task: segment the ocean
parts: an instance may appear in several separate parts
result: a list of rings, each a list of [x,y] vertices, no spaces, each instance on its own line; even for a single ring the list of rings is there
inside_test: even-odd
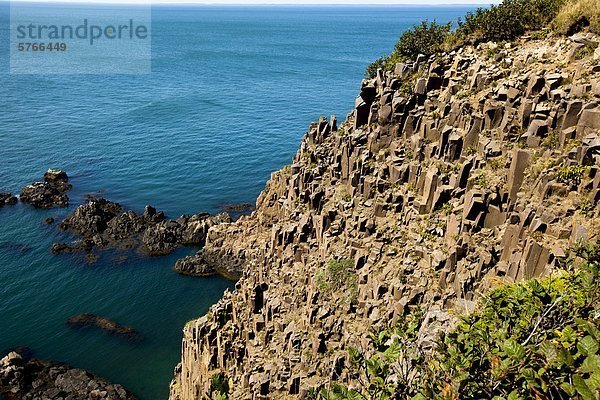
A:
[[[223,205],[254,201],[272,172],[291,162],[309,122],[334,114],[342,121],[353,106],[366,65],[391,50],[402,31],[424,19],[451,22],[474,6],[429,7],[351,6],[153,6],[151,74],[51,74],[17,75],[9,73],[9,3],[0,4],[0,176],[0,191],[18,192],[22,186],[41,179],[47,168],[62,168],[69,173],[74,188],[69,194],[72,205],[66,209],[37,210],[24,204],[0,208],[0,353],[17,346],[31,347],[35,357],[62,361],[91,371],[127,387],[142,400],[166,400],[172,372],[180,357],[181,329],[187,321],[201,316],[233,284],[221,278],[193,278],[180,276],[170,271],[176,260],[198,249],[182,248],[171,256],[156,258],[105,252],[97,263],[89,266],[80,255],[50,255],[51,242],[75,239],[42,221],[51,216],[60,221],[91,193],[97,193],[139,213],[149,203],[172,218],[201,211],[218,212]],[[102,315],[138,329],[145,338],[141,343],[130,343],[99,331],[70,329],[65,322],[71,315],[84,312]],[[59,8],[70,15],[79,12],[76,5],[40,4],[40,8]]]

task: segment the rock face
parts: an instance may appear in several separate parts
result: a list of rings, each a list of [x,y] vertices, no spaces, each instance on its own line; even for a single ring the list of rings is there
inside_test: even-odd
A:
[[[274,173],[258,199],[256,211],[231,224],[212,226],[202,253],[177,263],[180,270],[206,273],[223,266],[240,276],[234,292],[229,292],[203,317],[185,325],[181,359],[171,386],[171,400],[189,400],[213,396],[210,378],[218,373],[230,380],[231,399],[305,398],[309,391],[337,381],[352,387],[354,378],[347,370],[349,347],[365,348],[369,331],[394,324],[399,316],[418,305],[427,312],[418,342],[425,351],[438,331],[451,328],[456,314],[473,310],[479,297],[496,281],[514,281],[550,274],[575,243],[598,238],[600,185],[600,70],[591,67],[591,57],[566,63],[575,41],[559,38],[551,42],[525,39],[512,48],[498,48],[491,59],[486,44],[398,65],[393,73],[380,71],[374,79],[363,80],[354,112],[338,127],[335,118],[312,123],[291,166]]]
[[[77,328],[90,327],[96,327],[110,333],[132,341],[140,341],[143,339],[140,333],[131,327],[121,325],[110,319],[92,314],[86,314],[79,314],[71,317],[66,321],[67,325]]]
[[[61,399],[79,400],[84,399],[109,399],[132,400],[136,398],[120,385],[111,383],[84,370],[72,368],[64,364],[33,359],[27,360],[16,352],[12,352],[0,360],[0,392],[6,400]]]
[[[18,199],[10,193],[6,192],[2,193],[0,193],[0,208],[6,205],[13,205],[17,203]]]
[[[30,185],[26,186],[21,189],[20,198],[22,202],[38,208],[65,207],[69,206],[69,199],[66,193],[71,189],[66,172],[59,170],[54,170],[50,169],[45,173],[43,182],[35,182]]]
[[[212,215],[205,213],[189,216],[183,216],[176,220],[166,220],[163,212],[157,212],[152,206],[146,206],[143,215],[138,215],[132,211],[124,211],[120,205],[102,198],[90,200],[79,207],[63,221],[58,225],[62,230],[69,231],[81,237],[81,241],[76,244],[55,243],[51,250],[54,254],[78,251],[90,252],[95,248],[102,248],[111,247],[121,249],[132,249],[136,248],[147,254],[155,256],[169,254],[181,245],[204,245],[208,229],[215,224],[232,222],[227,214]]]

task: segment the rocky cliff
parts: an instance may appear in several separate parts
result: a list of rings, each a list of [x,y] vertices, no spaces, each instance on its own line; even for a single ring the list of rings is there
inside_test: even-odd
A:
[[[475,309],[479,296],[495,284],[548,275],[575,242],[597,240],[600,229],[600,60],[599,38],[588,33],[566,38],[523,39],[511,44],[488,43],[397,65],[393,73],[379,71],[376,78],[363,81],[354,111],[338,126],[335,118],[312,123],[292,164],[273,174],[259,198],[255,212],[233,223],[214,226],[209,232],[206,246],[196,261],[232,276],[241,276],[233,292],[229,292],[203,317],[185,325],[181,359],[171,386],[171,400],[189,400],[216,395],[213,376],[230,389],[229,398],[303,398],[311,390],[335,381],[350,383],[355,377],[347,372],[348,346],[362,346],[373,329],[391,325],[411,307],[420,306],[427,312],[419,337],[422,348],[427,348],[437,331],[451,327],[456,315]]]

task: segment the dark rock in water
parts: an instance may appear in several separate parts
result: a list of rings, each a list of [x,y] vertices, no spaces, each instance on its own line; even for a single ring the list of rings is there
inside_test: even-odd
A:
[[[153,207],[149,205],[148,204],[145,208],[143,216],[150,221],[157,223],[162,221],[165,219],[165,215],[162,211],[158,211]]]
[[[120,385],[111,383],[104,379],[84,370],[72,368],[62,363],[33,359],[27,360],[20,354],[16,352],[11,352],[0,360],[0,393],[8,400],[37,399],[98,399],[102,398],[120,400],[134,400],[135,398],[132,394]]]
[[[131,249],[138,248],[143,253],[154,256],[170,254],[179,246],[186,245],[204,245],[209,228],[217,224],[231,222],[230,216],[225,213],[212,216],[206,212],[190,216],[183,216],[176,220],[166,220],[163,212],[159,212],[153,206],[146,206],[143,215],[138,215],[132,211],[123,211],[120,205],[104,199],[94,199],[85,204],[80,206],[59,225],[61,229],[70,231],[92,242],[93,246],[100,248],[109,247],[120,249]],[[85,247],[56,244],[53,248],[52,253],[61,253],[79,250],[91,250]]]
[[[145,230],[141,238],[143,244],[142,251],[154,256],[171,254],[177,246],[180,236],[179,231],[181,226],[175,221],[170,221],[163,221],[150,227]]]
[[[50,217],[46,219],[45,219],[44,223],[47,225],[53,224],[55,221],[55,219],[51,217]]]
[[[208,265],[204,260],[200,253],[195,255],[186,257],[178,260],[173,268],[175,272],[183,275],[205,277],[214,275],[218,273],[213,267]]]
[[[30,253],[28,252],[32,251],[32,247],[28,245],[20,243],[12,242],[3,242],[5,243],[0,243],[0,249],[3,250],[21,254]]]
[[[85,314],[79,314],[71,317],[66,321],[67,325],[78,328],[93,326],[110,333],[126,338],[127,340],[138,341],[142,340],[142,337],[133,327],[123,326],[110,319],[92,314],[87,313]]]
[[[180,238],[179,242],[184,245],[204,245],[210,227],[221,224],[233,222],[229,214],[225,213],[218,214],[213,216],[207,213],[201,213],[191,216],[182,216],[177,221],[181,227],[180,232]]]
[[[65,207],[69,206],[69,199],[66,194],[72,187],[68,182],[68,176],[64,171],[58,170],[48,170],[44,176],[44,182],[35,182],[22,188],[20,194],[20,198],[22,202],[26,203],[38,208]]]
[[[0,207],[2,207],[5,205],[13,205],[17,203],[18,199],[10,193],[8,192],[4,192],[6,193],[0,193]]]
[[[104,199],[94,199],[85,204],[80,206],[59,225],[62,230],[70,230],[79,235],[88,238],[104,232],[108,226],[108,222],[116,216],[122,211],[122,207],[118,204]]]
[[[45,182],[54,183],[64,183],[70,181],[66,172],[61,170],[49,169],[44,175],[44,180]]]
[[[94,245],[93,241],[89,240],[83,240],[75,244],[57,243],[53,243],[51,250],[50,250],[52,254],[59,254],[79,252],[82,251],[89,252],[93,249]]]

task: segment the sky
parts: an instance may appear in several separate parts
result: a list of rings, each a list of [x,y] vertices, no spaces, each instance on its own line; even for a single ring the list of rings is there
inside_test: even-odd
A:
[[[52,2],[71,3],[93,3],[152,4],[242,4],[246,5],[255,4],[270,4],[274,5],[297,4],[341,4],[364,5],[404,5],[408,4],[413,5],[439,5],[462,4],[480,4],[485,5],[499,2],[501,0],[375,0],[371,1],[361,0],[17,0],[17,1],[40,2],[48,1]]]

